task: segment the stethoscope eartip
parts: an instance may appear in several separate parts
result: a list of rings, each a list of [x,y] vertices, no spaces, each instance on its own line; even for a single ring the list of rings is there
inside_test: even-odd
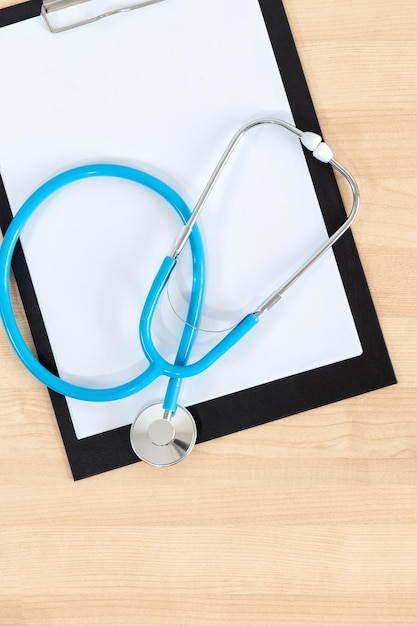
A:
[[[153,404],[144,409],[137,417],[131,426],[130,439],[133,450],[140,459],[151,465],[158,467],[167,467],[179,463],[191,452],[195,444],[197,433],[195,422],[190,412],[186,408],[178,407],[174,415],[164,410],[163,404]]]

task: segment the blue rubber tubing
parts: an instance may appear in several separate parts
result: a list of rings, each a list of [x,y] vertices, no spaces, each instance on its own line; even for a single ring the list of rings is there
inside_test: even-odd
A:
[[[155,191],[169,203],[179,216],[182,222],[186,222],[191,212],[188,206],[177,192],[161,180],[143,171],[122,165],[110,164],[94,164],[71,169],[57,175],[38,188],[25,202],[12,220],[4,237],[0,250],[0,313],[8,337],[16,353],[22,362],[33,375],[49,388],[62,395],[86,401],[103,402],[118,400],[139,392],[161,375],[170,376],[164,407],[174,411],[181,383],[177,368],[185,365],[192,347],[201,313],[204,294],[205,270],[203,245],[198,227],[194,226],[190,239],[193,269],[191,294],[186,323],[180,341],[175,362],[169,369],[158,360],[150,360],[147,369],[130,381],[117,386],[98,389],[73,384],[60,378],[45,368],[32,353],[26,344],[18,327],[12,307],[10,291],[10,276],[12,260],[15,248],[24,227],[37,208],[56,191],[67,185],[82,179],[96,177],[112,177],[130,180]]]

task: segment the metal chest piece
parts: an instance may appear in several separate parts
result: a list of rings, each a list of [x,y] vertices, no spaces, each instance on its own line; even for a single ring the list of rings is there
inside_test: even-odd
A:
[[[184,408],[178,407],[174,415],[170,414],[167,417],[162,404],[155,404],[149,406],[141,412],[132,424],[130,435],[131,444],[134,451],[139,458],[149,464],[158,467],[167,467],[179,463],[190,453],[194,446],[197,434],[195,422],[190,412]]]

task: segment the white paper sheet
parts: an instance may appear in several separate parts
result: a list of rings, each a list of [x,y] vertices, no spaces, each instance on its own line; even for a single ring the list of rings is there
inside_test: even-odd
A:
[[[247,121],[270,114],[292,122],[291,112],[257,0],[167,0],[162,3],[58,35],[51,35],[40,17],[0,29],[1,84],[0,115],[0,168],[13,213],[36,187],[59,171],[81,163],[116,162],[135,166],[159,175],[178,190],[192,207],[197,200],[221,154],[234,133]],[[59,192],[41,208],[23,235],[24,249],[60,375],[69,380],[97,386],[115,385],[136,375],[147,366],[138,341],[138,321],[144,298],[153,275],[163,257],[170,252],[179,229],[179,220],[161,199],[130,182],[101,180],[79,182]],[[228,325],[256,305],[326,238],[326,230],[298,139],[283,129],[265,127],[252,131],[236,151],[204,210],[200,223],[207,249],[209,278],[203,326]],[[361,346],[333,254],[329,252],[299,281],[249,335],[210,370],[182,385],[181,404],[189,405],[362,354]],[[94,404],[67,399],[77,436],[82,438],[132,422],[143,405],[163,398],[167,380],[162,378],[135,396],[118,402]],[[174,356],[181,327],[165,296],[155,330],[158,343],[169,358]],[[187,258],[182,260],[170,287],[173,302],[178,303],[188,289]],[[192,358],[196,358],[219,338],[219,333],[201,333]]]

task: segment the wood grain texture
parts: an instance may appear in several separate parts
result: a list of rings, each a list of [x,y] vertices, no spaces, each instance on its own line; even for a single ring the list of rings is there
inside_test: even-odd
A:
[[[221,625],[414,626],[417,622],[417,278],[417,3],[413,0],[320,0],[284,0],[287,13],[326,140],[359,180],[363,207],[353,230],[399,383],[391,387],[198,446],[186,462],[164,472],[139,464],[73,484],[46,391],[22,369],[0,329],[0,626],[110,626]]]

